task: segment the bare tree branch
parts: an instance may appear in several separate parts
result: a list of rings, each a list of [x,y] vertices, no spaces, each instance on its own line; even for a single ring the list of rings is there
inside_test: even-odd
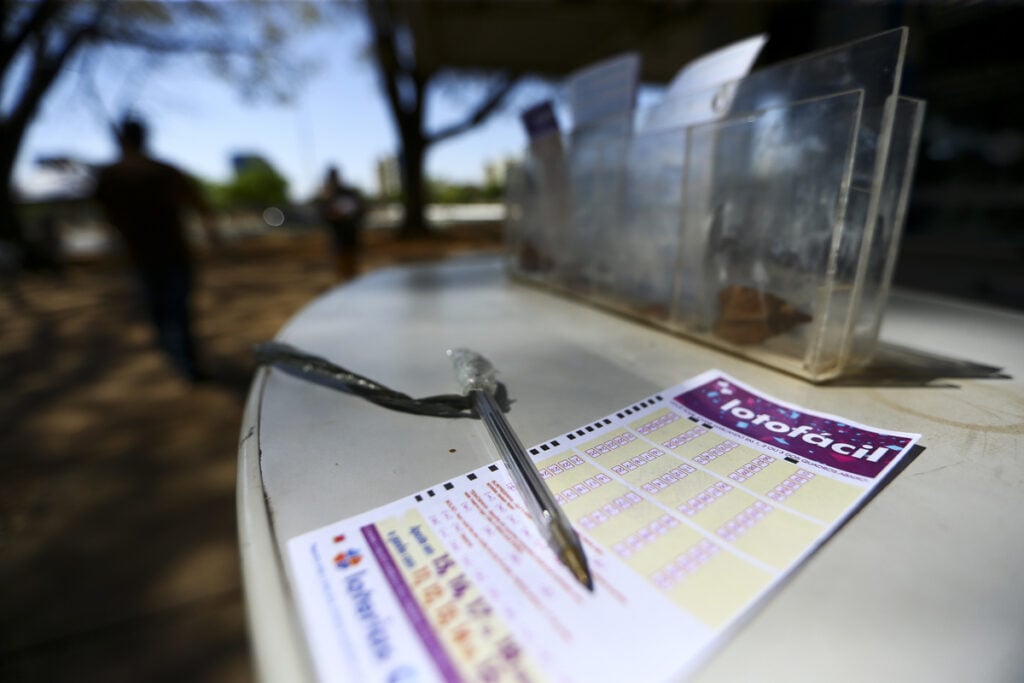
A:
[[[373,28],[373,46],[376,56],[384,89],[393,113],[399,120],[406,108],[399,87],[398,80],[402,73],[398,58],[393,25],[385,3],[368,0],[366,4],[367,12]]]
[[[0,40],[0,73],[4,73],[17,53],[31,36],[36,35],[51,21],[58,16],[63,7],[59,0],[43,0],[36,4],[31,12],[14,32],[10,38]],[[9,8],[5,1],[4,6],[4,22],[10,21]]]
[[[97,38],[114,45],[136,48],[155,53],[165,54],[202,53],[215,56],[253,55],[260,51],[260,45],[226,41],[222,38],[185,39],[180,37],[171,39],[142,31],[111,28],[104,28],[96,32]]]
[[[42,40],[36,43],[35,58],[31,74],[13,110],[4,122],[5,134],[19,140],[36,111],[43,97],[60,73],[63,66],[82,43],[94,36],[94,28],[91,24],[80,27],[67,38],[66,42],[51,54],[47,54]]]
[[[508,94],[512,91],[519,81],[518,76],[506,75],[462,121],[444,128],[428,136],[426,143],[432,145],[476,127],[501,106]]]

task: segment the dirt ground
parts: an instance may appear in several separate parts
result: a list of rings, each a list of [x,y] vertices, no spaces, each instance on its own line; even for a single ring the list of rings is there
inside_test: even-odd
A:
[[[131,271],[116,257],[69,264],[60,275],[30,275],[0,289],[0,544],[0,678],[10,682],[104,681],[244,682],[253,679],[245,630],[236,533],[235,484],[238,434],[243,404],[253,369],[250,345],[269,338],[302,306],[335,284],[322,233],[245,237],[220,253],[201,255],[196,320],[202,359],[214,380],[193,386],[179,378],[153,344],[150,330],[137,304]],[[429,240],[399,241],[383,230],[371,233],[362,272],[390,265],[500,249],[500,233],[494,228],[450,229]]]

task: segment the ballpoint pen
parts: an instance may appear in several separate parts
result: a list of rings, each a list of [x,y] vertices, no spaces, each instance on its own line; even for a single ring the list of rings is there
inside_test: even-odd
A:
[[[529,511],[542,535],[563,564],[568,567],[578,581],[589,590],[593,591],[593,581],[581,541],[532,462],[498,404],[494,395],[497,388],[496,371],[489,361],[476,352],[463,348],[448,350],[461,388],[473,401],[475,411],[486,426]]]

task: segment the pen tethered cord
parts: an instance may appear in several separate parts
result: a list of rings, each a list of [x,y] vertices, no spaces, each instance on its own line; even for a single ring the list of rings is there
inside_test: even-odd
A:
[[[361,397],[378,405],[397,411],[421,415],[452,418],[479,418],[470,396],[458,394],[445,394],[416,398],[395,390],[320,357],[305,352],[285,343],[271,341],[258,344],[253,349],[258,364],[271,366],[298,378],[323,386]],[[504,385],[499,382],[496,387],[495,398],[504,412],[509,410],[509,402]]]

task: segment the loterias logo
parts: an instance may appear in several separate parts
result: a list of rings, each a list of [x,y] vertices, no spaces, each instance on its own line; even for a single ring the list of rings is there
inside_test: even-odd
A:
[[[358,549],[350,548],[337,554],[333,559],[334,563],[338,569],[347,569],[358,565],[362,561],[362,556]],[[346,538],[344,534],[333,537],[334,543],[337,544],[344,542]]]
[[[391,658],[393,651],[386,623],[384,619],[378,611],[378,605],[375,600],[373,588],[366,582],[367,570],[363,570],[347,574],[344,580],[347,594],[351,599],[357,615],[364,624],[367,642],[377,659],[384,662]]]
[[[363,558],[357,549],[349,549],[336,555],[333,561],[338,569],[346,569],[358,565]]]

